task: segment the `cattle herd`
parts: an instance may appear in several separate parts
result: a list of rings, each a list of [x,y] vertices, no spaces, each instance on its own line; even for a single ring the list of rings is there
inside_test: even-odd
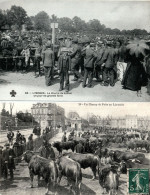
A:
[[[66,177],[69,188],[71,194],[82,194],[82,178],[84,175],[82,169],[90,168],[93,174],[93,177],[91,177],[91,182],[95,182],[92,180],[99,180],[100,187],[108,194],[117,194],[119,186],[120,178],[120,174],[127,174],[127,168],[149,168],[150,159],[146,157],[148,156],[150,151],[150,136],[148,132],[136,133],[127,132],[116,133],[114,130],[112,134],[111,130],[106,133],[92,133],[88,131],[78,135],[74,132],[70,132],[68,138],[66,142],[57,141],[52,143],[53,149],[54,147],[57,154],[55,160],[47,159],[40,156],[36,153],[32,151],[27,151],[21,156],[28,164],[31,182],[31,187],[33,187],[33,181],[34,175],[38,175],[38,183],[40,180],[40,176],[44,179],[47,185],[47,189],[46,194],[50,191],[58,195],[57,188],[60,184],[61,178]],[[82,148],[79,153],[77,149],[78,148]]]

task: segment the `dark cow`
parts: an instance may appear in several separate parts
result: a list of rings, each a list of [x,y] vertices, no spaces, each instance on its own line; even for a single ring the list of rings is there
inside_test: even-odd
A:
[[[70,149],[74,152],[75,147],[77,143],[74,141],[63,142],[63,143],[58,141],[53,143],[53,147],[54,147],[58,150],[59,154],[62,154],[62,151],[65,150],[69,150]]]
[[[98,167],[99,169],[99,157],[95,155],[91,154],[85,154],[73,153],[69,153],[65,155],[67,156],[73,160],[77,162],[81,165],[81,168],[85,169],[89,167],[90,167],[93,173],[93,178],[91,179],[95,179],[96,177],[96,172]]]
[[[24,159],[28,164],[29,171],[31,182],[31,188],[33,187],[33,183],[34,175],[38,175],[38,184],[39,186],[40,176],[41,178],[42,176],[46,183],[48,188],[46,194],[48,194],[49,190],[52,189],[56,192],[56,188],[58,176],[58,170],[56,164],[53,160],[47,159],[44,158],[39,156],[40,155],[35,155],[33,151],[27,151],[23,154],[22,159],[22,160]]]
[[[68,177],[67,178],[67,180],[70,187],[70,193],[71,191],[72,190],[74,194],[80,194],[81,184],[82,180],[82,176],[81,167],[79,163],[74,161],[74,160],[71,159],[66,156],[61,156],[63,157],[60,157],[57,161],[59,173],[59,179],[58,183],[60,183],[62,176]]]
[[[114,166],[109,164],[104,166],[99,169],[99,182],[100,186],[104,189],[102,190],[106,189],[106,192],[110,194],[109,195],[115,194],[116,195],[117,193],[117,192],[119,185],[119,179],[120,171],[118,167],[116,166]]]
[[[130,159],[136,159],[140,161],[142,163],[145,158],[145,155],[141,153],[137,153],[125,152],[117,150],[115,151],[111,150],[110,149],[109,154],[112,158],[113,160],[119,163],[122,161],[126,161]]]
[[[134,142],[132,141],[133,142],[129,141],[131,142],[127,142],[127,149],[131,149],[134,150],[134,148],[136,152],[138,149],[143,149],[143,148],[147,151],[145,152],[150,152],[150,143],[146,140],[134,140]]]

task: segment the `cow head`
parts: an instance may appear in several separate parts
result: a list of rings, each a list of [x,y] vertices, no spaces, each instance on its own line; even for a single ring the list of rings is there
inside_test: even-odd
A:
[[[118,168],[118,172],[123,173],[121,174],[126,174],[127,172],[127,166],[125,161],[121,161]]]
[[[57,149],[60,147],[60,142],[53,142],[53,145],[51,145]]]
[[[22,154],[21,160],[25,160],[28,164],[30,162],[31,158],[34,154],[34,152],[32,151],[27,150],[27,151]]]

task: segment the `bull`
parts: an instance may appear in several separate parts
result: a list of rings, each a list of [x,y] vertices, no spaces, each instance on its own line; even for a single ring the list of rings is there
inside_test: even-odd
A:
[[[57,160],[58,167],[59,173],[59,178],[58,183],[60,183],[62,176],[68,177],[67,178],[67,180],[69,185],[70,193],[71,191],[75,194],[80,194],[81,187],[82,177],[81,167],[79,163],[65,156],[63,156],[58,159]],[[73,188],[74,186],[74,190]]]
[[[93,173],[93,177],[92,179],[94,180],[96,178],[97,166],[99,170],[99,157],[95,155],[91,154],[85,154],[73,153],[69,153],[65,155],[67,156],[73,160],[77,162],[81,165],[81,168],[85,169],[89,167],[90,167]]]
[[[142,163],[145,158],[145,155],[141,153],[135,153],[125,152],[117,150],[115,151],[111,150],[110,149],[109,154],[112,158],[113,160],[120,163],[122,161],[126,161],[130,159],[136,159],[140,161]]]
[[[58,150],[59,154],[62,154],[62,152],[65,148],[65,150],[69,150],[70,149],[74,152],[75,147],[77,143],[74,141],[63,142],[63,143],[58,141],[53,143],[53,147],[54,147]]]
[[[25,160],[28,164],[29,171],[31,182],[31,188],[33,188],[33,180],[35,175],[39,176],[38,177],[38,185],[39,187],[40,177],[42,177],[44,179],[47,185],[47,192],[44,194],[48,194],[49,190],[52,189],[53,189],[56,194],[56,188],[58,176],[58,170],[56,164],[53,160],[49,159],[46,159],[38,155],[34,154],[34,152],[32,151],[26,151],[22,156],[22,160]]]

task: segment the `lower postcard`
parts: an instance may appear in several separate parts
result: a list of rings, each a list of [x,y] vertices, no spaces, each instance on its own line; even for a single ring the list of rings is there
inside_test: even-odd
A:
[[[46,194],[69,195],[74,194],[91,195],[114,194],[123,195],[132,194],[145,195],[150,193],[150,175],[150,159],[150,103],[127,103],[123,102],[117,103],[109,102],[59,102],[55,103],[51,102],[35,102],[31,101],[27,102],[19,102],[0,102],[0,195],[38,195]]]

